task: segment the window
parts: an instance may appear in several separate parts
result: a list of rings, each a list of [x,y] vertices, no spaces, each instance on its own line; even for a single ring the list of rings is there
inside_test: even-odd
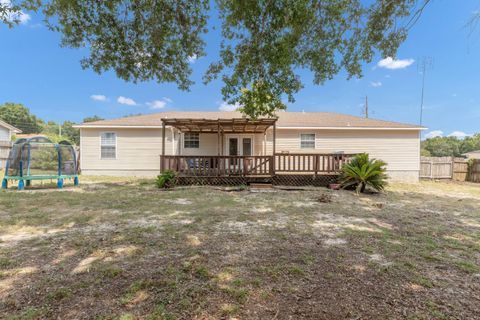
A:
[[[116,133],[108,132],[104,133],[101,133],[101,159],[115,159],[116,157]]]
[[[301,148],[304,149],[314,149],[315,147],[315,134],[302,134],[300,135],[301,141]]]
[[[184,134],[184,148],[199,148],[199,133],[194,133],[188,132]]]
[[[246,156],[251,156],[252,154],[252,139],[250,138],[243,138],[242,141],[243,141],[243,145],[242,147],[243,151],[243,155]]]

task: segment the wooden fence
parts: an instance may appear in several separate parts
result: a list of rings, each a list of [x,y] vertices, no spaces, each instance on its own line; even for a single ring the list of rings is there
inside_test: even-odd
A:
[[[465,181],[480,182],[480,160],[472,160],[469,167],[469,161],[463,158],[447,157],[421,157],[420,178],[429,179],[448,179],[458,181]]]
[[[473,160],[473,161],[470,166],[470,170],[468,180],[474,182],[479,182],[480,184],[480,159],[476,159],[478,160]]]
[[[0,170],[4,169],[6,164],[11,147],[11,142],[5,141],[0,141]]]

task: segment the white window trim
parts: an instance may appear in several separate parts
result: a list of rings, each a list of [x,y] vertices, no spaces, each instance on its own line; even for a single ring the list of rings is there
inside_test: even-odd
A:
[[[99,156],[100,160],[115,160],[117,159],[118,139],[118,133],[115,131],[102,131],[99,136],[100,144],[100,152]],[[102,146],[102,135],[106,133],[114,133],[115,135],[115,157],[113,158],[102,158],[102,154],[101,150]]]
[[[183,149],[200,149],[201,145],[200,147],[201,143],[200,138],[201,134],[198,132],[186,132],[181,136],[183,136],[182,143]],[[198,148],[196,147],[185,147],[185,134],[188,133],[197,133],[198,135]]]
[[[304,132],[302,133],[303,132],[299,133],[299,145],[300,149],[316,149],[316,133],[308,132]],[[314,145],[314,147],[312,148],[303,148],[302,145],[302,137],[300,136],[304,135],[308,135],[306,134],[310,135],[314,134],[314,141],[313,139]]]

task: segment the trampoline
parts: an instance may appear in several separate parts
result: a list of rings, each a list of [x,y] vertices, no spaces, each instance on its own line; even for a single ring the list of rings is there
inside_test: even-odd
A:
[[[5,170],[5,175],[2,182],[2,189],[8,188],[9,181],[18,181],[18,190],[23,190],[26,186],[30,186],[32,180],[57,180],[57,188],[63,188],[64,181],[68,179],[73,180],[74,185],[78,185],[79,182],[78,177],[76,155],[73,146],[67,141],[62,141],[56,144],[47,138],[42,136],[39,136],[26,139],[18,139],[13,145],[8,157]]]

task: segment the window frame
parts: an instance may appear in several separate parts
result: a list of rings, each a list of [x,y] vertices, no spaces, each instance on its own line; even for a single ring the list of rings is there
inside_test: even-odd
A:
[[[117,158],[117,152],[118,136],[117,132],[111,131],[103,131],[105,132],[100,132],[100,137],[99,135],[100,141],[100,159],[103,160],[116,160]],[[113,158],[106,158],[102,157],[102,148],[103,146],[110,147],[114,147],[115,149],[115,153]],[[102,136],[105,134],[114,134],[115,136],[115,144],[113,145],[114,144],[103,145],[102,142]]]
[[[300,149],[316,149],[316,133],[300,133],[299,137],[300,139]],[[302,141],[303,143],[302,136],[304,135],[313,135],[313,141],[312,140],[304,141],[305,142],[313,142],[313,146],[314,147],[306,147],[302,146]]]
[[[185,132],[183,135],[183,148],[186,149],[199,149],[200,147],[200,133],[198,132]],[[193,140],[192,141],[190,137],[187,142],[187,139],[187,134],[190,135],[197,135],[197,141]],[[189,143],[196,142],[199,144],[196,146],[186,146],[186,144],[188,141]]]

